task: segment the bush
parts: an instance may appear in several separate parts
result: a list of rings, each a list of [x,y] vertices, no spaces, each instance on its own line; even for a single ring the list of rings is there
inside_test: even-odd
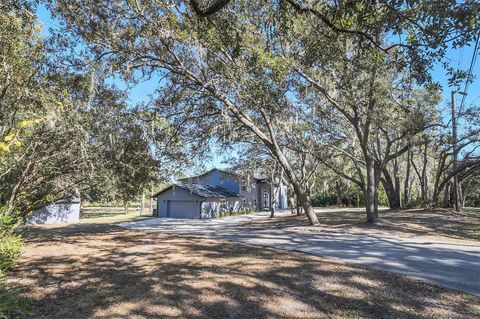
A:
[[[0,318],[11,318],[14,316],[26,316],[30,315],[30,310],[28,306],[27,299],[22,296],[19,289],[10,288],[5,285],[5,271],[16,263],[20,256],[23,248],[23,243],[22,238],[13,232],[18,224],[16,219],[10,215],[8,215],[0,207]]]
[[[471,195],[473,196],[467,196],[465,200],[465,206],[468,207],[480,207],[480,196],[476,195]]]
[[[5,319],[11,318],[15,316],[31,316],[31,310],[27,298],[23,297],[19,289],[10,288],[4,285],[5,277],[2,275],[0,275],[0,318]]]
[[[21,254],[23,247],[23,242],[20,236],[14,234],[14,230],[16,226],[15,220],[10,216],[0,211],[0,276],[17,261]]]
[[[310,199],[312,206],[317,207],[323,207],[336,205],[336,195],[334,194],[316,194],[311,196],[310,195]]]
[[[2,233],[0,230],[0,276],[17,261],[21,254],[23,247],[23,242],[20,236],[15,235],[7,233]]]

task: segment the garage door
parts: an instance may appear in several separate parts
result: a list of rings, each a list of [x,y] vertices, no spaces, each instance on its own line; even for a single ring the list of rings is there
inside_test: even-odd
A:
[[[167,217],[174,218],[199,218],[199,203],[192,201],[168,201]]]

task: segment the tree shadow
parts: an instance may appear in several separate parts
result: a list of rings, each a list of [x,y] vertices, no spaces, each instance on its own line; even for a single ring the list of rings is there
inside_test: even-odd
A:
[[[378,231],[400,236],[443,236],[457,239],[480,240],[480,214],[476,212],[465,211],[459,212],[449,209],[413,209],[391,210],[384,210],[380,212],[381,222],[373,225],[366,222],[365,212],[357,209],[317,209],[316,214],[319,221],[322,226],[321,231],[325,231],[325,227],[335,230],[341,231],[353,230]],[[303,227],[308,226],[308,222],[305,216],[282,216],[274,219],[258,221],[253,221],[252,224],[263,224],[273,228]]]
[[[171,234],[134,231],[106,225],[76,225],[36,229],[27,236],[27,249],[20,263],[10,274],[12,281],[27,288],[27,294],[32,300],[35,318],[329,318],[359,317],[380,318],[433,318],[465,315],[471,318],[478,314],[473,307],[480,299],[430,285],[387,272],[369,269],[333,260],[296,253],[213,240],[180,236]]]

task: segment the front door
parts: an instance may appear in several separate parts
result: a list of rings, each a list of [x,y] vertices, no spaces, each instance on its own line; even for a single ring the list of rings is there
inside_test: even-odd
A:
[[[270,198],[269,194],[267,190],[266,189],[263,193],[263,209],[267,210],[268,209],[270,208]]]

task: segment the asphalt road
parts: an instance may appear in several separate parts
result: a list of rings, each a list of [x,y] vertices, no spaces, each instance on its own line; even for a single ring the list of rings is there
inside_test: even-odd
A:
[[[189,236],[197,236],[214,239],[218,239],[289,250],[299,251],[315,255],[333,257],[352,263],[404,274],[410,277],[427,281],[442,286],[480,296],[480,245],[473,242],[460,242],[449,241],[412,239],[374,235],[337,233],[333,232],[324,233],[271,228],[248,225],[249,221],[268,216],[268,212],[259,214],[239,216],[208,220],[191,220],[158,218],[121,224],[124,228],[153,231],[160,231]]]

